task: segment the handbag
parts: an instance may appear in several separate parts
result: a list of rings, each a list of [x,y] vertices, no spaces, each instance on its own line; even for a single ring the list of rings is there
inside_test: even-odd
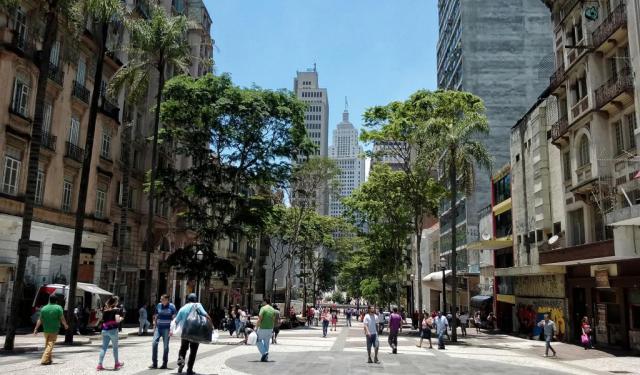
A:
[[[203,316],[198,313],[196,304],[194,304],[182,327],[182,331],[181,338],[193,342],[210,343],[212,338],[213,328],[209,321]]]
[[[171,323],[170,326],[170,331],[172,335],[173,336],[179,338],[181,337],[182,333],[182,324],[177,323],[176,319],[174,318]]]
[[[586,334],[582,334],[581,337],[581,343],[584,345],[588,345],[590,340],[589,339],[588,335]]]
[[[247,340],[247,344],[250,345],[255,345],[257,342],[257,334],[254,330],[248,337]]]
[[[216,344],[218,342],[219,338],[219,333],[217,329],[214,329],[211,338],[211,342],[212,344]]]

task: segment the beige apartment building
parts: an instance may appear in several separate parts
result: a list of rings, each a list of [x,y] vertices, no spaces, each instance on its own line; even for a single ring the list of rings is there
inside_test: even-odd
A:
[[[135,308],[143,301],[145,255],[142,248],[146,233],[147,196],[143,192],[144,177],[151,164],[152,113],[157,87],[150,87],[148,96],[135,106],[125,105],[123,94],[116,100],[101,97],[93,149],[84,151],[90,99],[93,89],[97,47],[90,24],[78,40],[74,39],[60,27],[52,53],[45,108],[31,247],[27,261],[25,297],[22,306],[28,310],[38,287],[48,283],[68,283],[70,270],[70,258],[82,160],[85,152],[93,152],[86,210],[85,229],[80,260],[79,281],[94,283],[112,290],[118,246],[124,246],[122,296],[128,309]],[[34,58],[41,47],[35,4],[29,1],[21,1],[15,10],[0,9],[0,80],[4,85],[4,95],[0,95],[0,262],[0,330],[5,325],[13,276],[15,272],[18,240],[20,236],[30,141],[38,73]],[[160,293],[169,293],[178,304],[196,287],[179,273],[169,268],[164,261],[172,250],[192,242],[195,236],[179,221],[170,206],[159,200],[155,209],[154,251],[152,255],[152,298],[156,299]],[[190,71],[191,76],[198,76],[211,71],[213,41],[210,36],[211,18],[202,0],[165,0],[160,3],[170,12],[188,15],[193,22],[188,34],[194,59]],[[122,160],[122,135],[127,124],[132,124],[130,159],[129,217],[125,244],[118,243],[121,204]],[[128,58],[119,47],[128,43],[127,30],[111,24],[104,66],[102,90],[110,78]],[[126,7],[137,17],[149,17],[148,2],[139,0],[126,0]],[[159,160],[185,166],[188,161],[175,158],[169,150],[162,149]]]
[[[551,218],[541,236],[534,235],[535,242],[547,241],[545,247],[538,246],[538,263],[542,266],[564,266],[566,271],[565,284],[567,306],[566,335],[568,341],[579,342],[579,319],[583,316],[591,317],[598,345],[639,349],[640,345],[640,255],[636,239],[640,215],[637,204],[640,190],[637,180],[640,164],[638,154],[639,81],[640,61],[638,1],[604,0],[586,2],[577,0],[544,0],[552,13],[556,69],[550,81],[549,94],[557,99],[557,120],[551,125],[548,137],[560,154],[550,153],[550,165],[560,166],[561,185],[552,184],[549,188],[552,197],[560,197],[563,213]],[[559,240],[549,242],[548,236],[557,233]]]

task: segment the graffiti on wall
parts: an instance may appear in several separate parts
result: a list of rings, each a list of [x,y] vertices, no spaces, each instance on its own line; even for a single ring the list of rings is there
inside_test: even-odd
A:
[[[558,340],[563,341],[566,334],[566,325],[567,309],[565,299],[543,298],[539,299],[533,298],[522,298],[516,297],[516,305],[523,308],[524,310],[535,313],[535,322],[540,322],[544,318],[544,314],[550,314],[550,319],[555,322],[557,329],[556,335]],[[534,329],[529,333],[533,336],[538,336],[542,333],[542,328],[537,326],[537,323],[531,327],[530,322],[528,326]],[[522,316],[532,320],[532,314],[522,314]],[[523,322],[519,322],[519,324],[523,324]]]

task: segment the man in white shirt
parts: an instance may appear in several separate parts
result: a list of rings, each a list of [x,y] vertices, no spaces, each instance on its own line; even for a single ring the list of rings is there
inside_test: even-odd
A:
[[[377,314],[375,314],[375,310],[373,306],[368,306],[368,314],[364,316],[363,322],[366,338],[368,358],[368,363],[379,363],[378,356],[377,358],[379,346],[377,334],[377,326],[379,322],[379,318]],[[371,349],[373,345],[375,351],[374,360],[372,362],[371,355]]]
[[[449,325],[446,317],[442,315],[442,311],[438,311],[438,315],[434,320],[434,324],[436,327],[436,332],[438,336],[438,349],[445,350],[444,339],[444,335],[447,334],[447,330]]]

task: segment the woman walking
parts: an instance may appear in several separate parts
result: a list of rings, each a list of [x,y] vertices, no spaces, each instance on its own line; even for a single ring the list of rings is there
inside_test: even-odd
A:
[[[474,324],[476,329],[476,333],[478,334],[480,333],[481,321],[481,317],[480,312],[476,312],[474,318]]]
[[[104,370],[103,361],[110,342],[111,342],[115,363],[114,370],[119,370],[124,364],[123,362],[119,362],[118,357],[118,328],[119,324],[123,319],[121,312],[117,307],[119,303],[119,300],[117,296],[110,296],[106,302],[103,310],[102,325],[102,346],[99,357],[99,362],[97,368],[98,371]]]
[[[424,314],[421,323],[421,336],[419,344],[415,345],[420,348],[422,345],[423,340],[426,339],[429,341],[429,348],[432,349],[431,332],[433,325],[433,320],[428,314]]]
[[[322,313],[322,318],[321,316],[322,321],[323,333],[323,337],[326,337],[329,325],[330,320],[330,316],[329,312],[327,308],[325,308]]]
[[[335,331],[337,330],[337,326],[338,316],[337,310],[333,310],[331,314],[331,318],[332,330]]]
[[[585,350],[590,349],[588,348],[593,348],[592,339],[591,335],[592,331],[589,321],[589,319],[586,315],[585,317],[583,317],[581,325],[582,331],[581,341],[583,345]]]

